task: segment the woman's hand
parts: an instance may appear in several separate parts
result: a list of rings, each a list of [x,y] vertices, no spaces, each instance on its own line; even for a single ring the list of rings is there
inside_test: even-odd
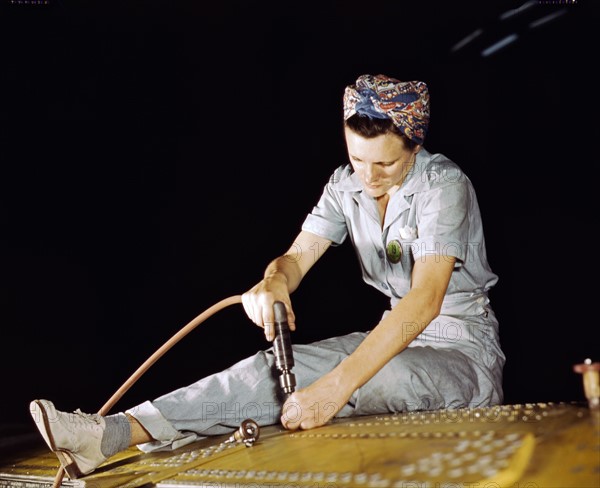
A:
[[[319,379],[309,386],[293,393],[284,404],[282,411],[281,422],[286,429],[292,430],[301,429],[306,430],[324,425],[338,413],[351,397],[353,391],[344,384],[334,370]]]
[[[273,306],[276,301],[281,301],[286,307],[288,323],[291,331],[295,330],[295,315],[291,305],[290,296],[297,288],[305,275],[330,246],[332,241],[306,231],[301,231],[288,251],[283,255],[273,260],[266,268],[263,279],[248,291],[242,295],[242,303],[249,318],[257,325],[264,328],[267,340],[272,341],[274,337],[274,315]]]
[[[281,301],[285,305],[287,312],[290,330],[295,330],[295,317],[292,307],[285,276],[278,273],[263,279],[253,287],[242,295],[242,303],[246,313],[250,319],[257,325],[264,328],[265,337],[269,341],[273,341],[275,336],[274,327],[274,313],[273,306],[276,301]]]

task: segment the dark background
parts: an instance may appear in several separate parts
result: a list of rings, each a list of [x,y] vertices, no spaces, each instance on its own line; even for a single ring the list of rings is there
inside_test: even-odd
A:
[[[454,159],[474,181],[482,210],[490,264],[501,280],[490,295],[501,324],[502,345],[506,353],[505,403],[584,401],[581,377],[571,367],[588,357],[597,360],[595,213],[597,178],[597,13],[596,2],[457,1],[303,2],[57,1],[35,3],[2,1],[0,17],[0,186],[1,243],[0,302],[1,346],[0,420],[5,438],[33,429],[27,405],[34,398],[51,398],[61,410],[97,411],[140,364],[181,327],[218,300],[244,292],[259,279],[268,261],[288,248],[333,169],[346,160],[341,125],[343,88],[364,73],[384,73],[400,79],[424,79],[431,89],[432,118],[426,148]],[[292,340],[299,343],[374,326],[387,302],[363,282],[349,243],[329,251],[293,296],[298,326]],[[113,409],[123,409],[217,371],[268,345],[237,304],[212,317],[156,364]],[[481,51],[512,32],[519,40],[488,57]],[[482,34],[460,50],[451,47],[480,27]],[[554,12],[558,17],[534,29],[530,23]],[[501,14],[521,7],[518,13],[501,20]]]

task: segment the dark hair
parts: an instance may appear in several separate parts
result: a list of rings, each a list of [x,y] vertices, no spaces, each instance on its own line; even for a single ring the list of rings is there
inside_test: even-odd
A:
[[[390,133],[396,134],[402,138],[406,148],[409,150],[413,150],[417,145],[417,143],[405,136],[393,122],[391,119],[387,118],[371,118],[367,116],[356,113],[344,121],[344,125],[361,136],[367,138],[372,138]]]

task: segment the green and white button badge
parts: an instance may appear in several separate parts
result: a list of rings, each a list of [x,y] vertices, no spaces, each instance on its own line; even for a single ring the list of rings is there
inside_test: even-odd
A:
[[[402,253],[402,248],[400,242],[395,239],[390,241],[389,241],[386,247],[386,251],[387,255],[389,261],[394,264],[398,263],[401,259]]]

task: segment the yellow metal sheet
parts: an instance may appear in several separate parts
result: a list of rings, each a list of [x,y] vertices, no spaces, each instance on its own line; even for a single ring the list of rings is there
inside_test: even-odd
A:
[[[63,486],[94,488],[135,487],[179,488],[188,486],[233,487],[255,487],[262,486],[330,488],[337,487],[471,488],[600,488],[600,414],[580,405],[539,403],[474,409],[445,410],[339,419],[328,425],[314,430],[290,432],[276,426],[263,428],[258,442],[252,447],[236,444],[223,444],[224,437],[206,439],[170,452],[144,454],[133,448],[110,459],[93,474],[78,480],[64,480]],[[58,464],[54,454],[44,452],[24,453],[7,464],[0,463],[0,487],[31,487],[48,486],[54,478]]]

